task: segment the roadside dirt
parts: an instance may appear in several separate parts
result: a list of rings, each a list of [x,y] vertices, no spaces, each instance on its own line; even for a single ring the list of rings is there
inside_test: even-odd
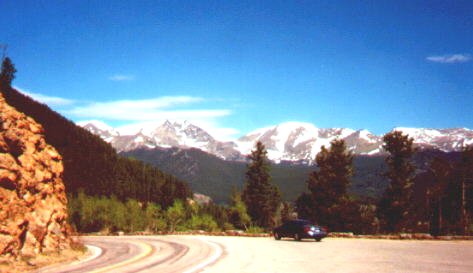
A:
[[[24,256],[18,260],[7,259],[6,257],[0,258],[0,273],[20,273],[32,271],[42,267],[49,266],[55,264],[70,263],[78,260],[83,259],[89,255],[86,247],[78,249],[69,249],[61,251],[61,253],[55,253],[41,254],[33,256]]]

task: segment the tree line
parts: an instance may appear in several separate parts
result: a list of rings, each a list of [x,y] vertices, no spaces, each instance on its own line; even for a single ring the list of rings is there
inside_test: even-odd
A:
[[[361,200],[349,195],[347,191],[353,171],[352,161],[353,155],[347,150],[343,140],[336,140],[332,141],[330,150],[323,147],[316,160],[319,169],[311,174],[307,182],[308,192],[302,194],[296,201],[296,209],[300,216],[326,226],[333,231],[351,231],[357,233],[384,233],[417,232],[431,233],[435,235],[448,234],[468,234],[473,232],[473,227],[470,222],[473,212],[473,146],[465,146],[458,161],[451,162],[441,157],[436,157],[429,163],[428,172],[419,172],[412,160],[416,150],[413,145],[413,139],[399,131],[395,131],[385,135],[383,148],[388,154],[385,160],[389,170],[384,174],[390,182],[382,197],[378,200]]]
[[[175,199],[170,206],[164,207],[154,202],[141,202],[132,198],[122,201],[112,195],[111,197],[86,195],[82,190],[77,194],[68,196],[69,221],[74,229],[82,233],[100,232],[111,233],[121,231],[129,233],[147,231],[152,233],[194,230],[203,230],[211,232],[237,229],[252,232],[262,232],[263,230],[251,225],[251,220],[239,195],[235,194],[229,207],[220,206],[213,203],[198,203],[189,199],[187,200]]]

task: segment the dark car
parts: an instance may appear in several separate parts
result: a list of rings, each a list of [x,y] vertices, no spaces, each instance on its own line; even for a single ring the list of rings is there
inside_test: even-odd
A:
[[[323,228],[313,224],[309,221],[300,219],[294,220],[289,221],[278,227],[273,230],[274,239],[279,240],[283,237],[289,237],[293,238],[299,242],[302,238],[312,238],[317,241],[321,241],[325,237],[327,236],[327,231]]]

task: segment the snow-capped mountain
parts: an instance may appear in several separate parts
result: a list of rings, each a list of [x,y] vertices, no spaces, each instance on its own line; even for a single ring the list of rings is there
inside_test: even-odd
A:
[[[329,147],[332,140],[337,139],[342,139],[346,141],[348,148],[358,154],[372,154],[379,153],[382,143],[381,138],[373,135],[366,130],[356,131],[351,129],[341,128],[333,128],[323,129],[315,127],[314,124],[294,122],[288,122],[272,127],[260,129],[249,134],[241,138],[236,142],[238,150],[244,154],[248,154],[253,148],[255,142],[260,141],[265,145],[268,152],[268,158],[275,161],[299,161],[310,162],[314,160],[316,155],[321,149],[322,146]]]
[[[201,150],[227,160],[241,160],[243,157],[240,152],[235,149],[235,143],[219,141],[215,139],[203,129],[187,122],[180,123],[167,121],[155,128],[142,128],[137,132],[123,134],[102,123],[99,123],[95,122],[82,122],[79,125],[100,137],[111,144],[118,152],[129,151],[139,148],[155,148],[159,147],[166,148],[174,147],[185,148],[197,148]]]
[[[292,161],[313,162],[317,153],[321,150],[322,144],[329,148],[331,140],[338,139],[344,139],[348,148],[356,154],[367,155],[374,155],[383,153],[382,144],[382,136],[375,135],[366,130],[356,130],[344,128],[318,128],[312,124],[299,122],[289,122],[256,130],[232,142],[225,142],[217,140],[203,129],[188,122],[181,123],[168,121],[153,128],[143,128],[132,133],[121,133],[101,122],[93,121],[78,124],[91,132],[100,136],[118,151],[129,151],[139,148],[173,147],[184,148],[197,148],[201,150],[227,160],[244,160],[246,155],[250,153],[257,141],[261,141],[265,145],[268,152],[268,158],[276,162],[285,161]],[[448,152],[461,150],[462,146],[473,144],[473,131],[465,128],[455,129],[438,129],[404,128],[400,127],[392,130],[398,130],[414,138],[415,145],[421,148],[432,148]]]
[[[419,147],[424,148],[434,148],[439,150],[448,152],[451,151],[458,151],[462,149],[462,147],[473,144],[473,131],[465,128],[441,129],[410,128],[399,127],[392,130],[402,131],[405,134],[407,134],[414,139],[414,144]]]
[[[76,125],[78,125],[86,129],[92,133],[99,136],[104,140],[107,142],[112,142],[113,138],[119,136],[119,133],[112,127],[108,125],[103,122],[96,120],[92,120],[90,121],[80,122]]]

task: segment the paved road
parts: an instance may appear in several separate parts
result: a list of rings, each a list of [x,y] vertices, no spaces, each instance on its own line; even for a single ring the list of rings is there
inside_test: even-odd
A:
[[[252,238],[217,237],[207,239],[219,243],[225,247],[226,256],[212,267],[205,269],[205,273],[222,272],[334,272],[458,272],[473,273],[473,242],[433,241],[411,241],[389,240],[324,238],[320,244],[309,239],[298,242],[289,239],[278,241],[268,238]]]
[[[216,261],[222,255],[222,248],[217,244],[212,242],[208,242],[200,238],[180,236],[136,236],[102,237],[91,236],[89,237],[82,237],[82,241],[92,250],[93,255],[81,261],[66,265],[54,266],[41,269],[35,272],[42,273],[63,273],[80,272],[103,273],[107,272],[122,273],[149,272],[171,273],[184,272],[188,273],[201,271],[206,266]]]
[[[414,241],[326,238],[320,243],[309,240],[298,242],[291,240],[277,241],[271,238],[225,237],[195,236],[124,236],[122,237],[84,237],[84,242],[97,250],[96,255],[81,263],[46,269],[39,271],[44,273],[55,272],[158,272],[162,273],[173,272],[203,272],[207,273],[238,272],[430,272],[473,272],[473,241]]]

